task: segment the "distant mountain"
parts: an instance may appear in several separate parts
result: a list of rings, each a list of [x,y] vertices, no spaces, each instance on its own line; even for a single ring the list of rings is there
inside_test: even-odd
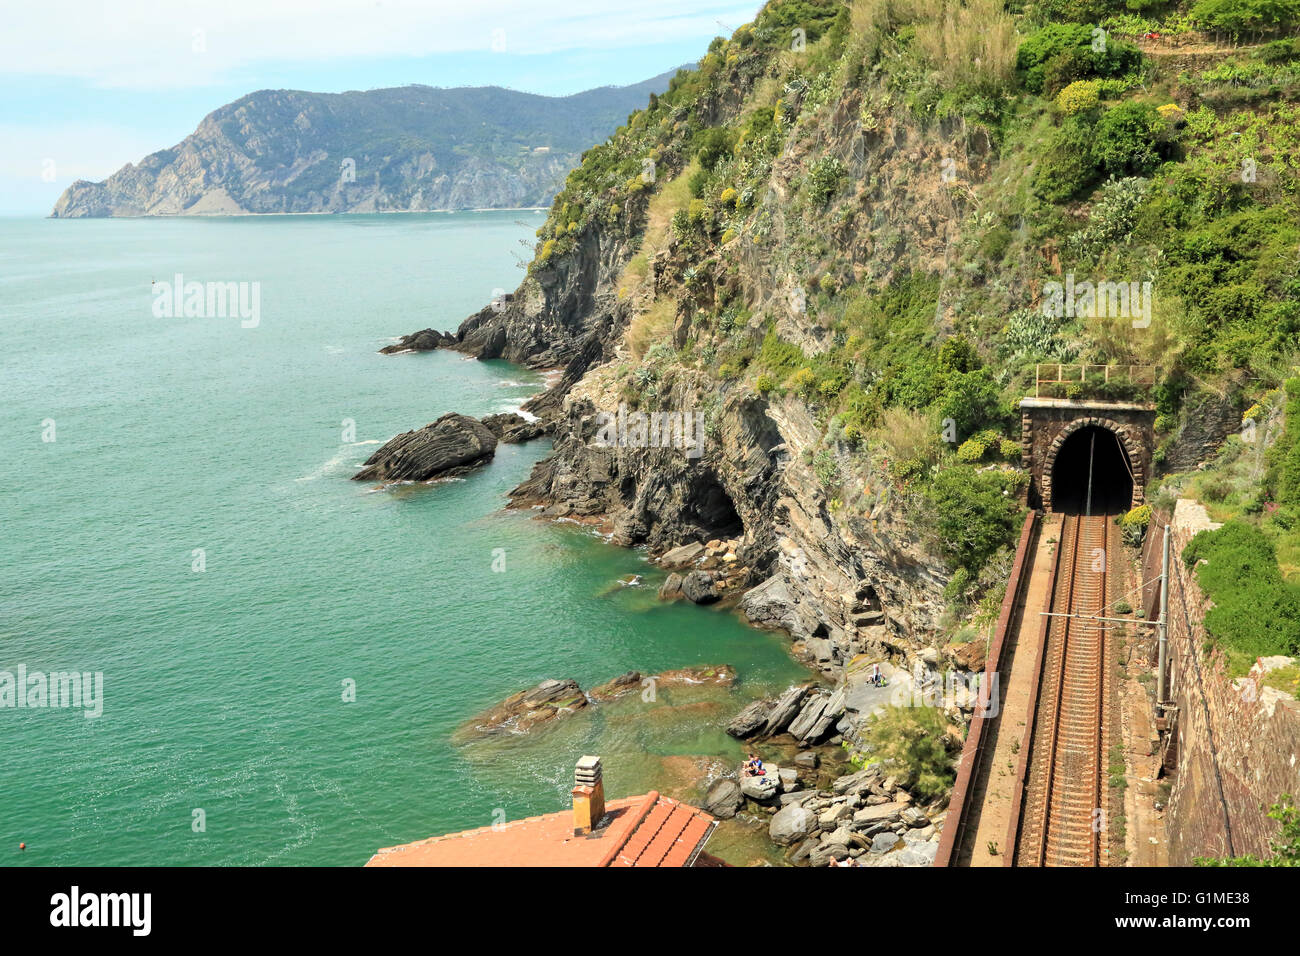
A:
[[[285,90],[259,90],[213,112],[180,144],[123,167],[102,183],[78,181],[66,190],[54,207],[51,218],[269,213],[371,212],[547,206],[587,148],[603,141],[654,93],[666,91],[672,71],[632,86],[600,88],[565,97],[548,97],[493,87],[447,89],[419,86],[330,94]]]

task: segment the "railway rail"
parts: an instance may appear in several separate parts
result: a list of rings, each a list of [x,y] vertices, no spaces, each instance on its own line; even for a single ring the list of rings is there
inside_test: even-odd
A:
[[[1014,848],[1014,863],[1019,866],[1106,866],[1107,754],[1110,746],[1111,698],[1114,692],[1107,624],[1095,618],[1105,615],[1119,576],[1109,574],[1111,557],[1122,554],[1113,515],[1093,515],[1065,515],[1058,545],[1059,552],[1041,654],[1037,696],[1028,743],[1024,789],[1018,814],[1012,819],[1008,845]]]

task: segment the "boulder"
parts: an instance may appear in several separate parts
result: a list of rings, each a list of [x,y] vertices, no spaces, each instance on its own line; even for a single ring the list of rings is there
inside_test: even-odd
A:
[[[680,574],[674,572],[669,574],[664,582],[659,589],[658,595],[661,600],[676,600],[682,597],[682,584],[683,580]]]
[[[823,829],[835,829],[844,821],[852,818],[853,811],[846,803],[832,804],[832,806],[821,812],[818,819],[818,825]]]
[[[705,547],[697,542],[693,542],[672,549],[661,556],[658,563],[662,566],[668,568],[681,568],[689,566],[695,562],[705,551]]]
[[[402,336],[399,342],[384,347],[379,350],[381,354],[397,354],[409,351],[429,351],[444,347],[454,347],[458,341],[455,334],[436,330],[429,328],[408,335]]]
[[[827,700],[824,708],[821,713],[803,738],[809,742],[814,743],[820,740],[833,730],[838,721],[844,715],[847,697],[847,687],[841,685]]]
[[[928,843],[905,847],[890,856],[897,859],[899,865],[911,867],[932,867],[937,855],[938,843]]]
[[[809,698],[805,703],[797,716],[793,719],[788,728],[788,732],[797,739],[802,740],[806,739],[813,726],[824,711],[829,698],[821,694]]]
[[[497,444],[497,437],[479,421],[468,416],[450,413],[423,428],[399,435],[388,441],[365,462],[363,469],[353,476],[353,480],[420,481],[462,473],[493,458]]]
[[[842,825],[824,837],[822,841],[823,845],[834,844],[838,844],[847,848],[853,844],[854,831],[850,828]]]
[[[763,736],[770,736],[784,731],[799,712],[803,701],[811,689],[811,685],[801,685],[789,689],[780,696],[770,712],[762,731]]]
[[[814,769],[818,767],[820,763],[819,755],[813,751],[805,751],[798,754],[794,757],[794,763],[797,768]]]
[[[925,813],[915,806],[906,806],[900,813],[900,819],[910,827],[925,827],[929,822],[928,818]]]
[[[697,570],[689,573],[683,578],[681,587],[683,595],[689,600],[696,604],[706,604],[716,602],[719,596],[715,586],[713,576],[705,571]]]
[[[871,781],[878,777],[879,772],[878,768],[870,767],[855,773],[838,777],[832,784],[832,790],[836,795],[856,794],[868,786]]]
[[[899,835],[890,831],[878,833],[873,839],[870,849],[871,854],[883,854],[895,848],[901,841]]]
[[[811,851],[808,858],[809,866],[818,867],[828,866],[831,862],[845,859],[849,854],[847,846],[839,843],[824,843]]]
[[[749,705],[728,723],[725,729],[728,734],[739,739],[746,739],[756,734],[763,726],[773,706],[771,701],[760,700]]]
[[[729,819],[733,817],[743,804],[744,798],[740,784],[733,778],[720,778],[708,790],[703,803],[703,809],[715,817],[722,819]]]
[[[481,421],[502,443],[521,443],[537,438],[545,433],[546,427],[542,421],[536,419],[530,420],[516,413],[501,413],[484,417]]]
[[[881,823],[891,824],[899,820],[904,805],[890,802],[874,806],[868,806],[854,813],[853,820],[856,828],[863,829],[872,824]]]
[[[759,802],[764,802],[774,799],[781,791],[779,768],[769,764],[765,766],[766,772],[763,776],[741,776],[738,783],[744,795]]]
[[[790,804],[780,809],[772,818],[769,824],[769,838],[778,845],[787,846],[805,839],[817,828],[817,815],[799,804]]]

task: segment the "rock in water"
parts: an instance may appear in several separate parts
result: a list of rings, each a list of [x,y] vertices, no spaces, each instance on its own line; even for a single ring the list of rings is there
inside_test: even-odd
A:
[[[560,715],[582,709],[588,705],[587,697],[574,679],[556,680],[545,680],[536,687],[513,695],[494,707],[471,719],[455,735],[458,741],[502,733],[524,733],[536,726]]]
[[[811,684],[788,689],[779,699],[769,714],[762,731],[763,735],[769,736],[779,733],[785,729],[800,711],[801,704],[811,689]]]
[[[411,351],[429,351],[444,347],[452,347],[458,342],[454,334],[442,332],[429,328],[408,335],[402,336],[399,342],[384,347],[379,350],[381,354],[395,354]]]
[[[456,413],[449,413],[423,428],[396,436],[384,445],[367,460],[363,469],[353,476],[353,480],[422,481],[460,473],[493,459],[498,438],[477,419]]]
[[[600,701],[612,700],[636,689],[641,685],[642,677],[641,672],[633,670],[625,673],[591,690],[588,695],[591,700]]]
[[[703,809],[719,819],[729,819],[734,816],[743,804],[744,796],[740,786],[735,779],[727,778],[721,778],[710,787],[703,803]]]
[[[708,572],[696,570],[689,573],[682,580],[682,593],[692,602],[698,604],[707,604],[717,601],[719,596],[715,587],[713,577]]]
[[[516,413],[502,413],[487,416],[481,420],[483,425],[493,432],[502,443],[519,443],[531,440],[545,433],[546,425],[537,419],[531,421]]]
[[[749,705],[739,714],[729,722],[725,729],[728,734],[739,739],[744,739],[754,735],[761,729],[767,720],[772,705],[770,701],[759,700]]]

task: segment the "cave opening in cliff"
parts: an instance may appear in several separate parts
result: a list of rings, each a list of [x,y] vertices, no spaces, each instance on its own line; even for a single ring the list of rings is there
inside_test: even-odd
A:
[[[692,516],[702,532],[710,537],[725,538],[741,536],[744,532],[743,522],[735,507],[732,498],[712,474],[707,474],[697,483],[692,496]]]
[[[1131,462],[1117,435],[1105,427],[1089,425],[1079,429],[1069,436],[1058,451],[1051,472],[1051,507],[1054,512],[1073,514],[1116,514],[1128,510],[1132,505],[1133,483]]]

